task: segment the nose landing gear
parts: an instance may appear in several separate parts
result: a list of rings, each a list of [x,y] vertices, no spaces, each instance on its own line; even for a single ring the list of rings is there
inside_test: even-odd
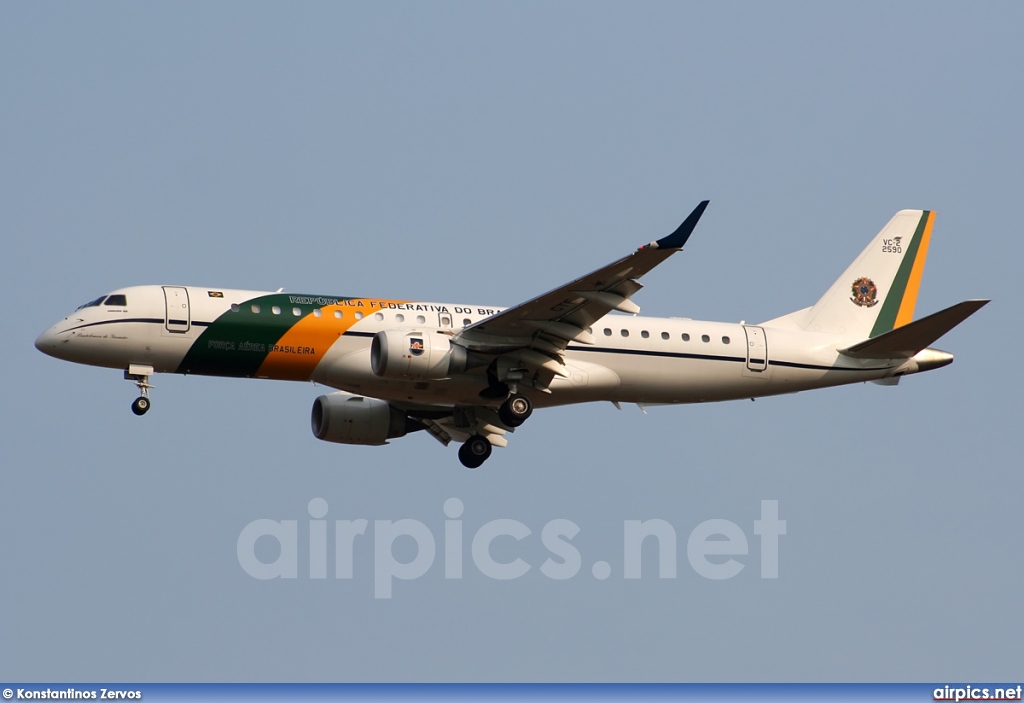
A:
[[[151,408],[151,401],[149,397],[149,390],[154,387],[148,382],[150,376],[154,373],[154,369],[149,366],[130,365],[124,374],[124,379],[133,381],[139,390],[141,395],[133,401],[131,408],[133,413],[138,416],[144,415]]]

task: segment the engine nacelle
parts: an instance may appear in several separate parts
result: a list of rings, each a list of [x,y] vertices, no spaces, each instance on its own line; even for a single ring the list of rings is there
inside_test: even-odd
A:
[[[423,331],[385,330],[377,333],[371,343],[371,366],[373,373],[382,378],[405,380],[438,380],[466,370],[468,363],[468,354],[465,348],[451,343],[450,337],[437,332]]]
[[[379,445],[386,444],[386,440],[407,435],[408,416],[383,400],[355,395],[344,392],[336,392],[315,398],[311,415],[312,432],[317,438],[325,441],[348,444]]]

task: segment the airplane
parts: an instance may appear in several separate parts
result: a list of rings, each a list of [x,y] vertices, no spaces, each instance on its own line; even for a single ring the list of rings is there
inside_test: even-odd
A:
[[[425,431],[445,445],[460,442],[459,459],[467,468],[479,468],[537,408],[600,401],[648,406],[756,398],[866,381],[895,386],[901,377],[951,364],[954,355],[929,346],[990,301],[970,299],[914,321],[913,316],[935,217],[931,210],[900,210],[814,305],[758,324],[643,317],[632,298],[643,287],[638,279],[684,247],[709,203],[703,200],[672,234],[644,245],[623,258],[521,304],[509,308],[385,298],[298,294],[173,285],[149,285],[118,289],[90,301],[40,335],[34,345],[45,354],[68,361],[122,370],[141,392],[131,407],[137,416],[150,410],[150,379],[156,372],[306,381],[336,389],[314,399],[311,428],[317,439],[344,444],[380,445],[414,431]]]

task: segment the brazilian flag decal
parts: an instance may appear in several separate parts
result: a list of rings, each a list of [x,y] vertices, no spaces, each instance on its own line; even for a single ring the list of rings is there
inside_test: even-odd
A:
[[[869,337],[875,337],[912,321],[921,279],[928,250],[934,217],[934,211],[924,211],[894,279],[890,290],[886,296]]]

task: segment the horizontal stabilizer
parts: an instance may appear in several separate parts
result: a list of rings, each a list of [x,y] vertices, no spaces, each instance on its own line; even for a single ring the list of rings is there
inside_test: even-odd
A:
[[[989,302],[989,300],[968,300],[938,312],[889,331],[840,351],[843,355],[855,358],[910,358],[926,348]]]

